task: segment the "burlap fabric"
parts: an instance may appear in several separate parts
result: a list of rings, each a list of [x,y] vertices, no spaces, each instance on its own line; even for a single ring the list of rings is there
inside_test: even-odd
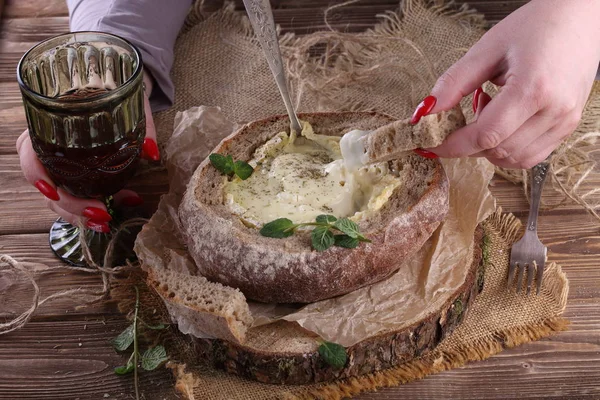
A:
[[[419,101],[428,94],[436,79],[482,35],[485,24],[482,16],[464,8],[457,10],[450,6],[434,5],[426,6],[425,1],[405,1],[401,12],[384,15],[382,23],[366,33],[350,34],[330,31],[299,37],[288,34],[281,38],[281,50],[286,64],[293,100],[298,112],[364,110],[373,110],[399,117],[410,115]],[[174,107],[156,117],[160,142],[164,142],[171,132],[175,113],[197,105],[218,106],[232,121],[245,122],[286,112],[259,44],[255,41],[249,21],[233,11],[231,5],[203,20],[199,1],[188,17],[188,22],[176,44],[173,77],[176,91]],[[330,18],[335,19],[334,10]]]
[[[382,22],[370,31],[358,35],[330,31],[299,37],[288,35],[282,37],[281,43],[296,107],[300,111],[374,110],[405,118],[429,91],[437,76],[462,55],[482,35],[485,24],[482,16],[463,7],[445,6],[436,1],[408,0],[402,3],[399,11],[382,16]],[[504,283],[510,246],[519,234],[519,221],[499,212],[485,222],[492,241],[487,251],[488,264],[485,287],[463,325],[429,356],[387,371],[332,384],[297,387],[275,387],[248,381],[205,367],[188,367],[187,373],[181,365],[173,365],[179,390],[189,399],[339,398],[383,386],[400,384],[439,371],[491,356],[503,348],[534,340],[566,327],[566,321],[560,317],[566,305],[568,283],[559,266],[550,264],[545,275],[546,290],[539,296],[524,296],[506,292]],[[234,120],[243,122],[286,112],[259,46],[253,38],[250,24],[228,7],[205,18],[197,7],[191,11],[186,27],[178,39],[173,76],[177,90],[175,107],[156,116],[160,143],[171,134],[174,113],[199,105],[217,105]],[[465,104],[465,113],[471,118],[470,108]]]

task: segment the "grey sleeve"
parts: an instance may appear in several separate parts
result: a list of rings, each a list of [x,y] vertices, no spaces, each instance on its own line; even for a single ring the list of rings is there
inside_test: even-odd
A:
[[[127,39],[140,49],[145,68],[149,71],[154,79],[154,84],[150,101],[154,112],[170,107],[173,103],[174,97],[174,87],[170,77],[170,73],[173,62],[173,49],[176,38],[191,5],[193,0],[67,0],[70,17],[70,31],[81,31],[88,30],[112,33]]]

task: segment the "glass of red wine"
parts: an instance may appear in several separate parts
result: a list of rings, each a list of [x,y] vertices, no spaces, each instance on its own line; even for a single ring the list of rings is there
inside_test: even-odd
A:
[[[115,35],[99,32],[73,32],[52,38],[38,44],[25,53],[18,65],[17,73],[33,148],[54,183],[74,196],[99,199],[105,202],[113,219],[111,230],[118,224],[117,212],[112,206],[112,195],[122,189],[133,176],[139,159],[145,134],[145,119],[143,99],[143,67],[140,53],[131,43]],[[50,232],[50,246],[57,256],[72,265],[85,265],[80,239],[83,234],[95,262],[102,260],[111,235],[80,229],[59,218],[52,226]]]

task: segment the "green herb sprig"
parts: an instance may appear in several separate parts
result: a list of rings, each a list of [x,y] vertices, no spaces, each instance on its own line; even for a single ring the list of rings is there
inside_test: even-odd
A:
[[[240,160],[234,161],[231,155],[224,156],[224,155],[217,153],[213,153],[209,155],[209,159],[212,165],[219,171],[223,174],[229,176],[234,174],[243,180],[248,179],[254,171],[252,166],[245,162]]]
[[[299,227],[308,226],[315,226],[311,233],[312,247],[318,251],[323,251],[334,245],[339,247],[350,248],[356,248],[360,242],[372,242],[360,233],[359,226],[354,222],[347,218],[338,219],[332,215],[320,215],[316,217],[316,222],[294,224],[290,219],[284,218],[277,219],[266,224],[261,228],[260,233],[262,236],[274,238],[285,238],[293,235]],[[334,234],[334,231],[338,231],[342,234]]]
[[[168,360],[165,348],[160,345],[147,349],[140,357],[138,339],[138,324],[144,325],[146,329],[159,330],[166,329],[165,325],[161,324],[153,326],[146,323],[138,316],[139,306],[139,291],[136,285],[135,289],[136,297],[133,322],[115,338],[111,342],[115,350],[120,352],[125,351],[133,344],[133,351],[126,364],[115,368],[114,371],[117,375],[124,375],[134,371],[134,376],[135,398],[139,399],[138,366],[141,362],[141,367],[147,371],[154,370]]]
[[[320,341],[319,340],[320,344],[318,348],[318,352],[325,362],[331,366],[336,369],[340,369],[344,367],[347,361],[348,357],[346,350],[343,346],[335,343],[324,341]]]

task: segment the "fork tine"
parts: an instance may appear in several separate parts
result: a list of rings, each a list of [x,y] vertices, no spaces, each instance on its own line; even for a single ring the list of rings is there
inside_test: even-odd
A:
[[[527,292],[528,296],[530,294],[533,280],[535,271],[535,263],[530,263],[529,265],[528,263],[527,280]]]
[[[517,285],[516,292],[519,293],[521,289],[523,280],[523,275],[525,267],[525,265],[518,264],[518,270]]]
[[[514,280],[516,269],[516,262],[513,262],[512,259],[509,265],[509,270],[507,282],[509,284]]]
[[[544,270],[545,262],[537,263],[536,261],[537,273],[536,281],[537,289],[536,294],[539,295],[541,289]]]

